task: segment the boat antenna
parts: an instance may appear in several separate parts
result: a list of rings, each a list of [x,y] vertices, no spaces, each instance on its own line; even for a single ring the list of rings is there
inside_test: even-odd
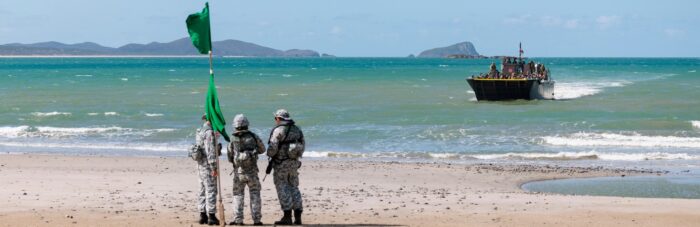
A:
[[[519,60],[522,61],[522,56],[524,52],[522,48],[522,44],[520,41],[519,46]]]

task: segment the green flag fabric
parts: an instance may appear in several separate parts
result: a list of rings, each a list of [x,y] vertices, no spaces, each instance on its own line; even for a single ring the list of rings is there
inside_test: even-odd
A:
[[[219,104],[218,97],[216,89],[214,82],[214,75],[210,73],[209,85],[205,104],[207,120],[211,123],[212,129],[221,133],[221,134],[225,139],[226,141],[230,142],[230,139],[228,135],[225,130],[225,126],[226,124],[222,113]]]
[[[211,35],[208,3],[206,3],[204,8],[201,13],[196,13],[189,15],[186,21],[187,26],[190,37],[193,44],[198,50],[200,54],[208,54],[212,50],[211,39]]]

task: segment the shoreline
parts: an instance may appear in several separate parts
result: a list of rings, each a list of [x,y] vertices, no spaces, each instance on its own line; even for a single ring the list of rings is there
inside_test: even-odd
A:
[[[693,226],[700,221],[697,211],[700,201],[689,199],[662,199],[558,195],[554,194],[525,192],[520,186],[524,183],[537,179],[654,174],[643,170],[627,170],[598,167],[568,167],[544,165],[477,163],[473,164],[342,160],[305,160],[300,170],[300,186],[304,201],[304,222],[309,225],[328,226],[398,225],[403,226],[577,226]],[[191,159],[177,157],[75,156],[43,154],[30,154],[16,155],[6,154],[0,161],[0,179],[5,185],[0,190],[3,199],[0,203],[0,226],[72,225],[79,226],[147,226],[158,225],[181,226],[196,226],[196,194],[198,190],[195,164]],[[263,222],[269,225],[279,218],[280,212],[272,179],[262,182]],[[224,161],[222,185],[227,221],[232,219],[230,165]],[[248,206],[245,210],[245,224],[251,224]],[[259,167],[263,170],[267,163],[260,160]]]

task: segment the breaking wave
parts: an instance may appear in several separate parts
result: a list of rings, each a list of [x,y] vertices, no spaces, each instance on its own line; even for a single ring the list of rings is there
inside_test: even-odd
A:
[[[146,113],[144,114],[148,117],[159,117],[164,116],[164,114],[158,113]]]
[[[547,153],[514,153],[492,154],[480,154],[448,153],[402,152],[387,152],[365,153],[344,152],[322,151],[308,151],[304,153],[304,157],[317,158],[386,158],[436,160],[539,160],[562,161],[585,160],[631,161],[660,160],[700,160],[700,155],[693,155],[686,153],[672,153],[660,152],[638,153],[602,152],[591,151],[587,152],[569,152]]]
[[[117,126],[107,127],[93,127],[69,128],[42,126],[37,126],[37,127],[22,125],[24,126],[6,127],[0,127],[0,138],[61,138],[68,137],[91,136],[105,136],[109,137],[118,136],[149,136],[158,133],[177,131],[175,129],[168,128],[154,129],[139,129],[116,127]]]
[[[187,146],[180,146],[182,145],[175,146],[171,144],[147,143],[135,143],[131,144],[127,143],[117,144],[108,144],[100,143],[102,144],[80,143],[45,143],[41,142],[37,143],[17,142],[0,142],[0,146],[20,147],[27,148],[40,148],[45,149],[56,148],[60,148],[100,150],[128,150],[151,151],[158,151],[162,152],[169,151],[181,151],[184,155]]]
[[[73,115],[69,112],[59,112],[56,111],[52,112],[34,112],[30,114],[37,117],[44,117],[61,116],[68,116]]]
[[[700,129],[700,121],[691,121],[692,126],[695,128]]]
[[[608,133],[588,133],[582,132],[580,133],[576,133],[569,136],[551,136],[543,137],[543,139],[546,144],[563,146],[618,146],[641,147],[663,147],[686,148],[700,148],[700,138],[688,137],[662,136],[646,136],[638,134],[632,134],[628,135]]]

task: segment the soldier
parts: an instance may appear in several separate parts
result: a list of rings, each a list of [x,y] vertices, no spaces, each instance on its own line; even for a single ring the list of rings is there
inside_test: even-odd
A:
[[[274,171],[273,178],[276,188],[283,215],[280,221],[274,223],[280,225],[302,224],[301,215],[303,210],[301,193],[298,188],[299,182],[298,169],[301,165],[300,159],[303,153],[305,145],[304,137],[300,128],[295,125],[286,109],[279,109],[274,114],[276,126],[272,129],[268,143],[267,155],[272,159],[271,163]],[[292,209],[294,212],[294,222],[292,222]]]
[[[234,172],[233,185],[233,191],[234,199],[233,203],[234,209],[234,220],[229,225],[243,225],[243,215],[245,187],[248,186],[249,191],[251,211],[254,225],[264,225],[261,221],[261,186],[258,175],[259,170],[257,165],[258,155],[265,152],[265,148],[261,139],[255,134],[248,130],[249,123],[246,117],[242,114],[237,114],[232,122],[235,129],[232,141],[228,146],[228,152],[227,154],[229,162],[233,163]]]
[[[218,176],[216,162],[218,156],[216,146],[219,133],[213,131],[210,123],[206,118],[206,114],[201,117],[204,123],[201,129],[199,129],[196,138],[197,145],[201,147],[202,157],[198,161],[198,167],[200,187],[198,202],[198,209],[200,213],[199,224],[219,225],[219,220],[215,217],[216,209],[216,200],[217,192],[216,177]]]

